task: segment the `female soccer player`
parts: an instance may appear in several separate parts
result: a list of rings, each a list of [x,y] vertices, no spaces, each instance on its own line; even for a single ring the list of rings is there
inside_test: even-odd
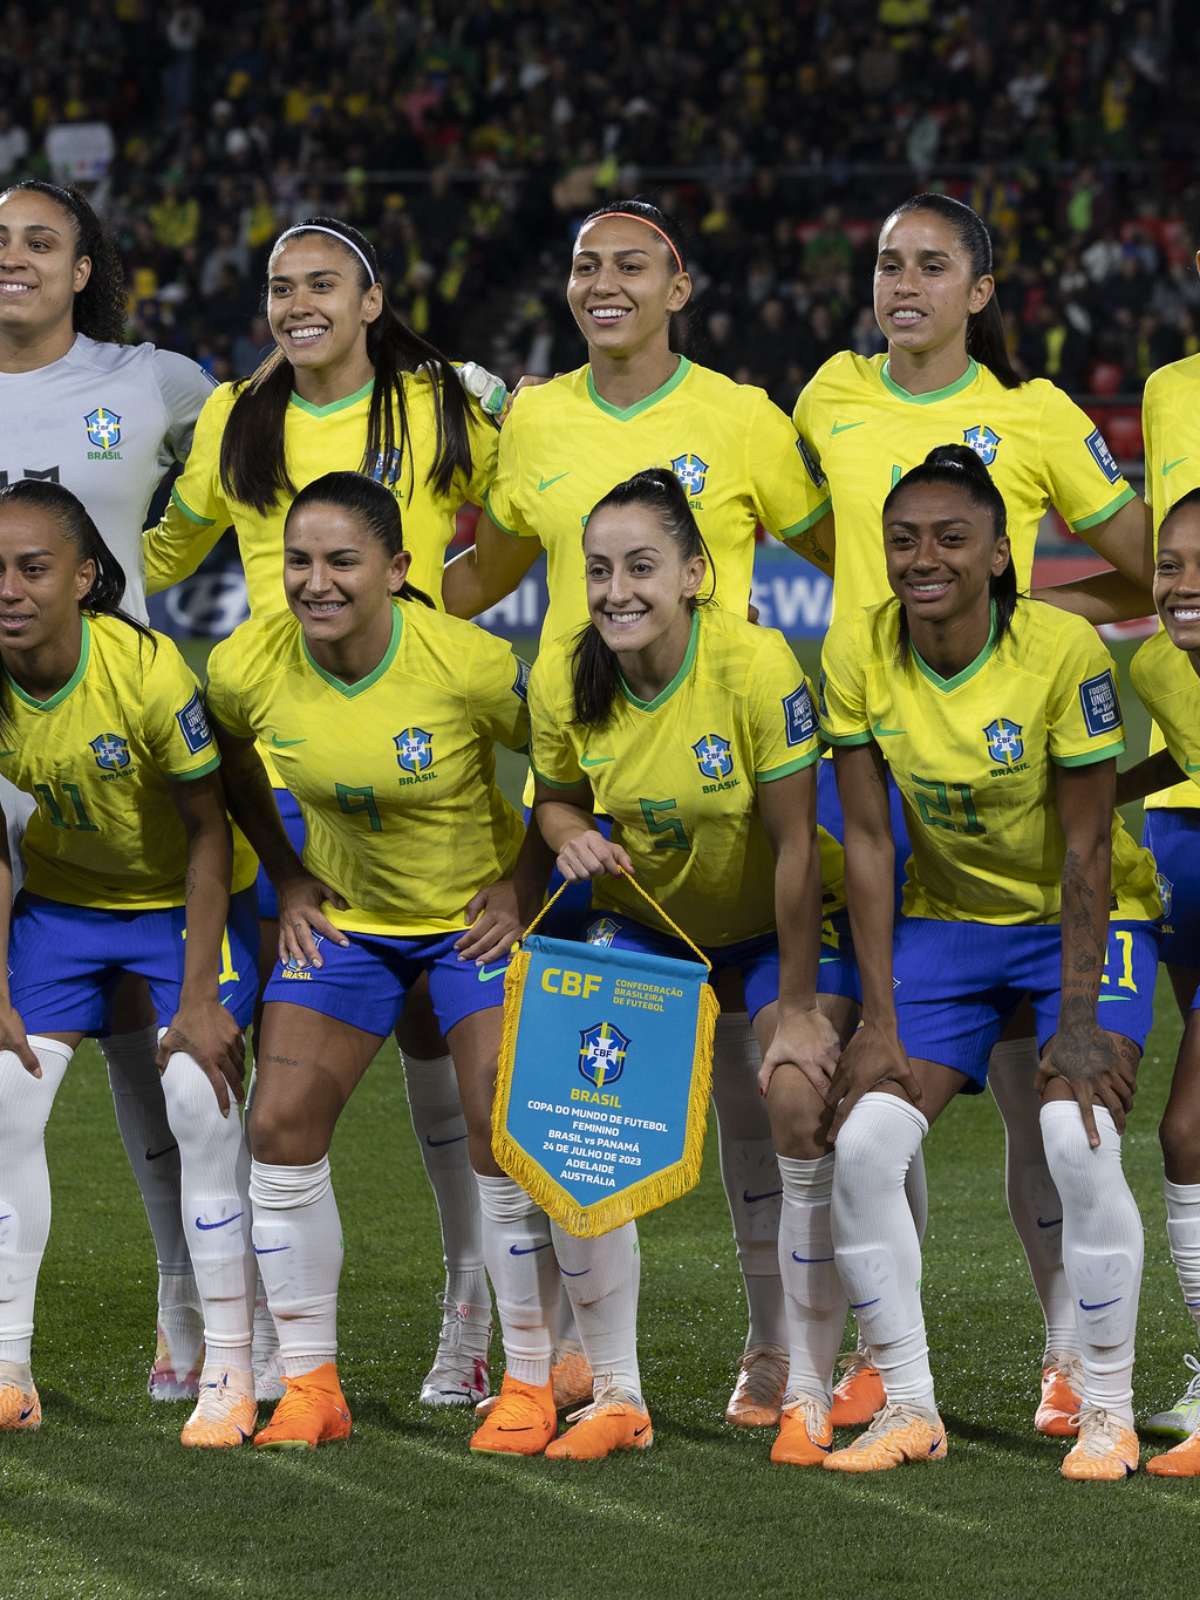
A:
[[[1191,803],[1155,814],[1155,833],[1161,820],[1186,819],[1178,833],[1185,836],[1195,814],[1196,784],[1200,768],[1200,487],[1193,487],[1173,503],[1160,524],[1153,598],[1164,629],[1145,643],[1134,657],[1131,673],[1135,688],[1163,735],[1168,758],[1192,792]],[[1191,995],[1169,1099],[1160,1129],[1165,1165],[1164,1188],[1169,1243],[1185,1305],[1200,1335],[1200,1054],[1200,986]],[[1185,1357],[1193,1376],[1187,1390],[1171,1411],[1153,1416],[1144,1430],[1183,1441],[1146,1464],[1149,1472],[1169,1476],[1200,1476],[1200,1361],[1191,1353]],[[1193,925],[1183,921],[1190,908],[1179,904],[1179,883],[1175,880],[1166,919],[1174,924],[1172,976],[1180,999],[1179,979],[1200,967],[1200,950]],[[1164,863],[1155,853],[1160,872]]]
[[[1064,1265],[1073,1300],[1083,1376],[1079,1435],[1061,1470],[1071,1478],[1123,1478],[1138,1465],[1132,1410],[1132,1368],[1142,1253],[1141,1221],[1120,1166],[1121,1133],[1152,1011],[1160,904],[1150,854],[1133,844],[1114,812],[1115,757],[1124,747],[1112,662],[1088,623],[1017,595],[1003,498],[975,451],[949,444],[903,477],[883,503],[884,542],[892,600],[836,618],[824,644],[825,733],[832,744],[845,817],[847,894],[863,993],[863,1024],[842,1057],[828,1095],[834,1117],[833,1237],[837,1267],[884,1380],[886,1404],[860,1439],[825,1458],[827,1468],[855,1472],[945,1457],[947,1440],[934,1401],[919,1293],[921,1245],[901,1196],[907,1167],[932,1122],[959,1091],[983,1088],[991,1048],[1023,996],[1031,998],[1037,1020],[1041,1135],[1061,1205]],[[912,854],[893,948],[893,904],[877,887],[891,878],[894,852],[883,749],[906,807]]]
[[[845,350],[827,361],[804,388],[792,413],[815,485],[830,496],[840,556],[833,578],[836,615],[887,599],[888,579],[877,533],[885,494],[935,445],[958,439],[976,451],[1004,498],[1018,589],[1027,592],[1040,520],[1049,505],[1121,574],[1148,590],[1153,569],[1146,515],[1095,424],[1057,387],[1043,378],[1022,382],[1009,362],[987,228],[973,209],[942,194],[921,194],[901,204],[882,224],[874,280],[874,313],[889,346],[885,355],[866,358]],[[1036,1065],[1036,1045],[1021,1020],[998,1047],[988,1077],[1006,1124],[1006,1187],[1010,1211],[1047,1321],[1042,1396],[1035,1424],[1046,1433],[1070,1433],[1077,1404],[1070,1290],[1063,1274],[1059,1232],[1037,1222],[1057,1213],[1042,1147],[1032,1086]],[[834,1425],[868,1420],[882,1396],[878,1379],[854,1359],[835,1399]],[[839,839],[842,831],[836,788],[827,762],[819,775],[819,820]],[[902,813],[894,798],[898,866],[905,860]],[[828,544],[822,525],[812,538]]]
[[[544,646],[532,671],[530,688],[536,820],[567,881],[595,879],[595,920],[585,936],[597,944],[686,955],[686,947],[646,923],[646,901],[624,882],[629,872],[706,951],[719,990],[733,991],[752,1019],[769,1074],[784,1065],[812,1071],[823,1086],[836,1060],[839,1029],[848,1033],[855,989],[852,966],[822,944],[821,871],[815,824],[816,721],[808,686],[785,640],[726,609],[697,603],[709,572],[703,541],[684,488],[669,468],[642,470],[606,494],[589,513],[583,541],[590,625]],[[641,1394],[636,1342],[637,1232],[633,1223],[585,1243],[554,1227],[556,1249],[595,1379],[594,1403],[547,1454],[588,1459],[650,1442],[649,1419]],[[778,1250],[790,1323],[806,1311],[795,1290],[791,1207],[785,1206]],[[788,1072],[779,1072],[772,1112],[783,1106]],[[615,821],[611,840],[597,827],[596,809]],[[781,1160],[786,1195],[791,1161]]]
[[[255,1270],[250,1245],[247,1153],[230,1091],[241,1097],[243,1041],[256,994],[253,862],[243,846],[235,863],[214,746],[195,681],[173,645],[120,611],[125,576],[80,501],[61,485],[23,479],[0,490],[0,762],[7,780],[37,799],[24,839],[27,879],[9,921],[11,869],[0,861],[0,938],[8,952],[0,967],[0,1428],[37,1428],[42,1414],[30,1367],[35,1289],[51,1214],[43,1130],[67,1066],[82,1037],[107,1032],[115,982],[129,973],[147,980],[163,1038],[159,1051],[171,1135],[180,1147],[184,1224],[204,1313],[205,1358],[197,1406],[181,1434],[185,1446],[236,1446],[253,1429],[256,1413],[250,1362]]]
[[[829,496],[812,483],[796,450],[795,432],[764,392],[690,362],[673,339],[673,321],[693,292],[679,232],[658,208],[639,199],[604,206],[584,220],[574,244],[566,298],[588,349],[584,367],[517,395],[502,431],[497,471],[472,548],[447,566],[443,592],[448,611],[474,617],[514,588],[544,547],[547,553],[550,604],[541,636],[547,643],[588,622],[579,530],[589,511],[615,483],[652,464],[670,467],[680,480],[712,556],[716,601],[744,617],[749,599],[756,527],[760,523],[829,572],[832,545],[813,541],[811,528],[825,517]],[[776,1423],[786,1375],[786,1328],[777,1257],[781,1189],[768,1120],[755,1083],[760,1057],[746,1013],[739,1008],[721,1016],[714,1056],[714,1093],[720,1130],[722,1171],[749,1309],[749,1331],[727,1420],[747,1426]]]
[[[144,621],[140,536],[148,508],[166,469],[187,455],[196,419],[213,386],[198,364],[173,352],[124,343],[125,301],[120,257],[89,203],[78,191],[30,179],[0,191],[0,395],[5,416],[0,448],[0,484],[27,478],[62,483],[80,498],[127,575],[126,607]],[[121,992],[110,1016],[115,1033],[99,1042],[107,1062],[119,1130],[145,1206],[158,1259],[158,1339],[148,1390],[156,1401],[195,1396],[201,1358],[201,1316],[180,1212],[180,1157],[169,1126],[158,1066],[154,1013],[142,984]],[[0,780],[1,802],[8,818],[15,871],[20,872],[19,839],[32,804]]]
[[[389,487],[401,505],[415,583],[439,597],[442,562],[460,504],[482,499],[493,474],[498,436],[494,424],[464,393],[450,361],[403,323],[386,298],[373,248],[358,230],[336,219],[316,216],[281,233],[270,254],[266,309],[276,347],[247,381],[219,386],[201,414],[192,451],[163,521],[145,537],[147,582],[152,593],[192,572],[227,526],[234,525],[246,574],[251,612],[257,618],[284,613],[283,521],[295,491],[331,470],[361,470]],[[410,1009],[401,1033],[410,1111],[441,1221],[445,1261],[444,1316],[438,1351],[420,1394],[429,1405],[465,1404],[486,1395],[490,1307],[483,1267],[479,1212],[452,1062],[428,1017],[428,1001],[414,1018]],[[262,751],[281,813],[297,848],[303,842],[299,808],[279,782],[274,735]],[[276,959],[278,903],[264,873],[259,882],[264,977]]]
[[[544,856],[533,829],[520,861],[522,825],[495,785],[494,742],[521,749],[527,742],[526,671],[505,643],[439,611],[408,583],[399,507],[390,490],[360,474],[330,473],[307,485],[294,499],[284,526],[287,612],[249,621],[211,653],[209,699],[239,798],[234,808],[276,884],[280,900],[280,960],[266,987],[251,1138],[255,1248],[279,1335],[287,1390],[257,1445],[314,1445],[349,1434],[350,1420],[336,1370],[336,1300],[343,1248],[327,1153],[340,1110],[399,1017],[407,991],[423,972],[456,1066],[483,1215],[484,1254],[496,1294],[508,1363],[499,1403],[472,1440],[472,1449],[502,1453],[539,1454],[555,1431],[548,1315],[556,1287],[547,1218],[490,1157],[490,1118],[507,950],[541,898],[546,875],[525,865]],[[273,734],[280,776],[301,806],[307,834],[302,866],[287,840],[253,744]]]

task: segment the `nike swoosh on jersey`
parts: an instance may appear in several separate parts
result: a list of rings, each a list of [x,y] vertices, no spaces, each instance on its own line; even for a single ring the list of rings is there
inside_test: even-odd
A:
[[[569,475],[569,470],[550,478],[539,478],[538,487],[538,493],[543,492],[562,479]]]
[[[272,748],[277,748],[282,749],[298,745],[306,742],[306,738],[292,739],[282,739],[277,733],[273,733],[270,743]]]
[[[595,767],[610,762],[614,760],[613,756],[591,757],[585,754],[580,759],[580,763],[582,767],[587,768]]]
[[[832,426],[831,431],[831,436],[836,436],[842,432],[864,425],[865,419],[863,420],[844,424],[835,422]]]
[[[16,753],[16,749],[5,749],[0,751],[0,759],[10,757]]]
[[[903,736],[907,730],[886,728],[882,725],[882,721],[878,719],[872,726],[871,731],[872,735],[876,738],[895,736]]]
[[[1190,458],[1186,456],[1178,458],[1164,464],[1161,470],[1162,476],[1166,476],[1177,466]]]

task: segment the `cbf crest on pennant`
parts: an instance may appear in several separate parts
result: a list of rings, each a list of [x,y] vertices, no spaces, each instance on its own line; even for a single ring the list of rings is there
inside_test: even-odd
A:
[[[104,406],[99,406],[84,417],[88,440],[99,449],[107,451],[115,448],[121,442],[121,416]]]
[[[704,490],[709,464],[705,462],[695,453],[687,452],[672,459],[671,468],[689,496],[693,497],[701,494]]]
[[[616,1082],[623,1075],[630,1039],[609,1022],[605,1021],[580,1031],[579,1071],[584,1078],[598,1089]]]
[[[131,759],[127,739],[107,731],[89,742],[89,748],[93,751],[98,766],[105,770],[120,771],[130,764]]]
[[[420,774],[433,764],[432,735],[423,729],[413,726],[394,736],[394,744],[397,754],[397,762],[401,768],[414,774]]]
[[[975,451],[984,465],[990,467],[994,462],[1001,439],[989,426],[982,424],[963,430],[963,443]]]
[[[997,764],[1011,768],[1019,762],[1024,752],[1024,745],[1022,736],[1023,726],[1001,716],[991,722],[982,730],[987,741],[989,754]]]
[[[729,776],[733,769],[734,762],[729,741],[714,733],[709,733],[690,747],[696,758],[700,774],[711,779],[721,779]]]

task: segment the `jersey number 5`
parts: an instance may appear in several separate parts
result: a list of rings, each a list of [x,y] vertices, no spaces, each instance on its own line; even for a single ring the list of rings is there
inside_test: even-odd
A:
[[[683,822],[679,817],[662,815],[678,808],[676,799],[657,801],[642,798],[638,801],[648,831],[655,836],[653,846],[656,850],[669,849],[689,850],[690,846]]]

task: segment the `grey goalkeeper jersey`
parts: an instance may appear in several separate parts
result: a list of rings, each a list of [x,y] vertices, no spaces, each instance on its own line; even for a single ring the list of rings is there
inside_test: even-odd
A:
[[[0,482],[9,483],[23,477],[48,479],[69,488],[82,501],[124,569],[127,580],[125,608],[144,621],[146,614],[142,568],[142,531],[152,497],[166,470],[188,454],[196,418],[214,384],[190,358],[146,344],[128,346],[97,342],[78,334],[70,351],[57,362],[25,373],[0,373]]]

